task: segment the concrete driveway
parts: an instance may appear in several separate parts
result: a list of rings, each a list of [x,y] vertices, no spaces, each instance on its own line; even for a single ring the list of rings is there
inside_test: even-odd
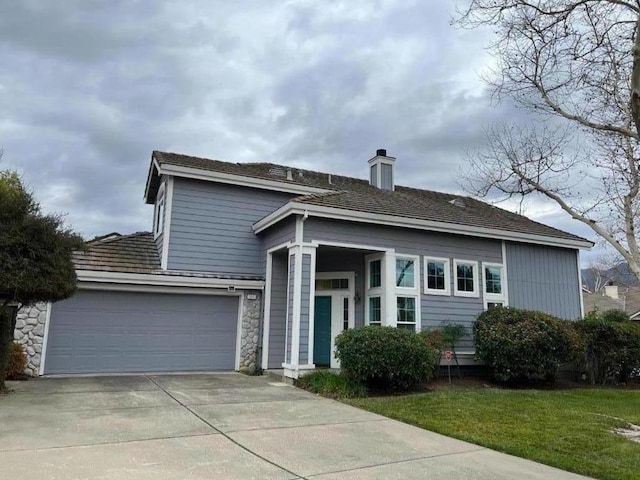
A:
[[[10,384],[17,393],[0,398],[0,462],[3,478],[22,479],[231,479],[425,479],[576,479],[581,477],[535,463],[506,455],[420,429],[307,393],[264,377],[250,377],[232,373],[226,374],[46,378]]]

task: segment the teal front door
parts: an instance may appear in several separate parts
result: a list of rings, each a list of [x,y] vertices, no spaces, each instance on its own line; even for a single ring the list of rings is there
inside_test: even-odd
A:
[[[314,325],[314,350],[313,361],[316,366],[329,366],[331,362],[331,324],[332,296],[315,296],[315,302]]]

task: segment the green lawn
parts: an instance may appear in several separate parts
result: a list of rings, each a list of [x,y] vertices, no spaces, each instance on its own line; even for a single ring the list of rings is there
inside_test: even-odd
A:
[[[624,426],[626,422],[640,425],[640,390],[585,389],[567,390],[507,390],[487,388],[483,389],[452,389],[405,396],[367,398],[343,400],[349,404],[436,432],[497,450],[596,478],[617,480],[628,479],[640,479],[640,444],[610,433],[613,428]]]

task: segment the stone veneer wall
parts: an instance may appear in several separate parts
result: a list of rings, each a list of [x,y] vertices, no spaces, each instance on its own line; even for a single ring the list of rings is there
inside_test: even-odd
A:
[[[257,354],[259,343],[260,333],[259,335],[262,300],[260,290],[246,290],[244,293],[244,301],[242,307],[242,318],[240,356],[240,370],[252,373],[255,371],[257,364]],[[255,299],[248,299],[254,295]]]
[[[14,333],[14,340],[21,344],[27,356],[27,365],[25,373],[31,376],[38,376],[42,353],[47,312],[47,303],[39,303],[32,306],[23,307],[18,311]]]

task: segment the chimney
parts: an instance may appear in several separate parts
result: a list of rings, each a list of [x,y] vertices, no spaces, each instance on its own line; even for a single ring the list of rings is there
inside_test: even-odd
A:
[[[618,286],[613,284],[613,282],[609,282],[605,287],[605,295],[613,299],[618,299],[619,297],[619,293]]]
[[[368,161],[370,168],[370,185],[385,190],[393,191],[395,188],[395,164],[396,158],[394,157],[387,156],[387,151],[384,149],[378,149],[375,156]]]

